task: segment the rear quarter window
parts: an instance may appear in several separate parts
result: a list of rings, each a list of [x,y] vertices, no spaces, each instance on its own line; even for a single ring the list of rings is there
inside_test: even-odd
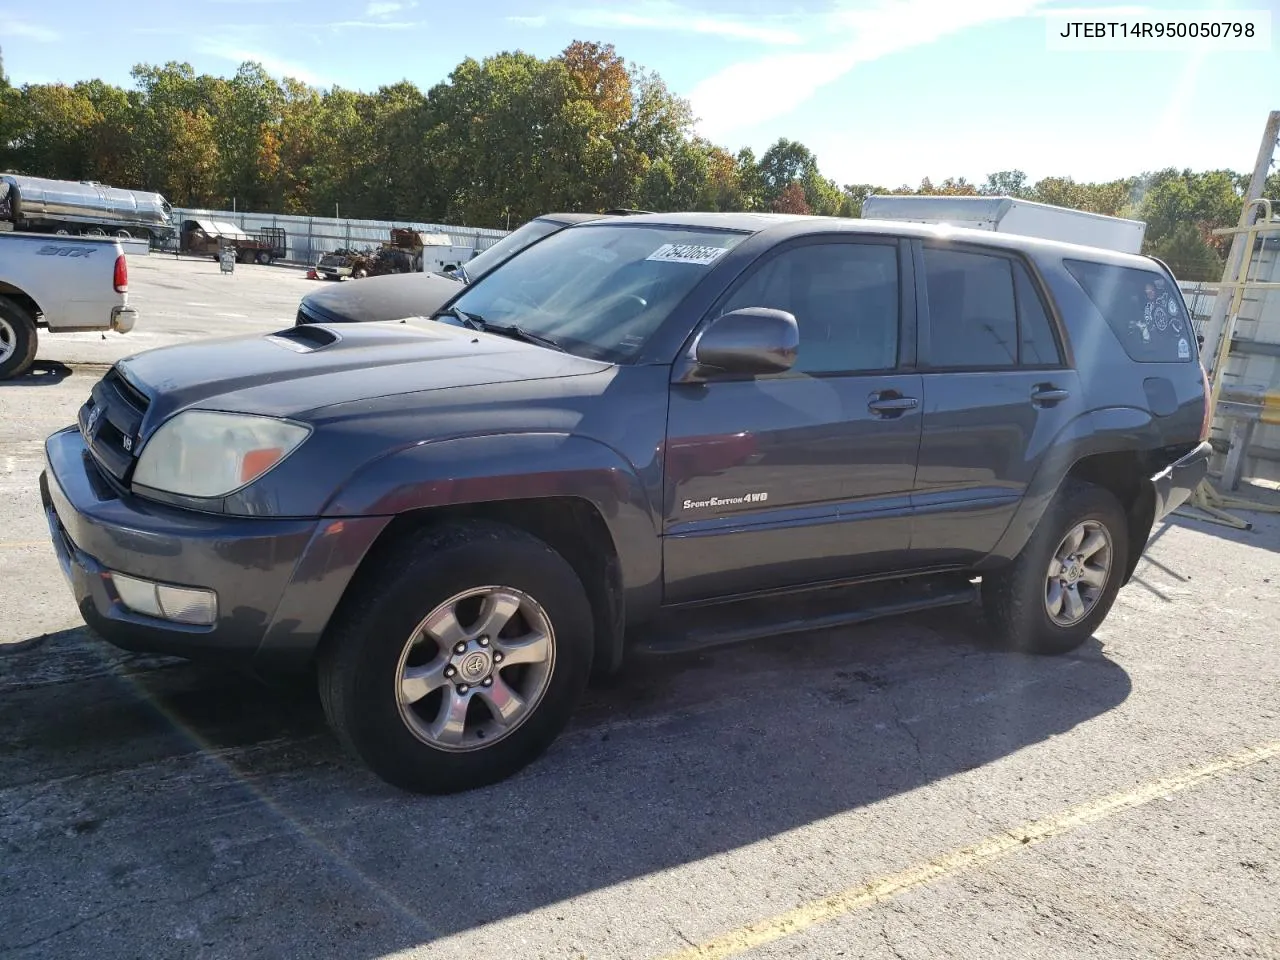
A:
[[[1179,292],[1169,279],[1158,271],[1116,266],[1077,260],[1063,260],[1064,266],[1081,287],[1120,341],[1129,357],[1135,361],[1152,363],[1189,362],[1195,355],[1195,333]]]

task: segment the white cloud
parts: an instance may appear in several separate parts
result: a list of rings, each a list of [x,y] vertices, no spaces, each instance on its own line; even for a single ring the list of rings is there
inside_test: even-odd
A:
[[[40,25],[18,20],[0,18],[0,36],[28,39],[44,43],[53,43],[61,39],[61,35],[52,29]]]
[[[365,16],[372,18],[385,18],[401,12],[409,10],[417,6],[416,0],[372,0],[367,7]]]
[[[797,53],[775,54],[734,64],[697,84],[690,96],[701,134],[717,139],[763,121],[785,115],[822,88],[862,64],[937,40],[954,33],[991,22],[1028,15],[1043,5],[1044,0],[985,0],[981,3],[959,0],[874,0],[873,5],[857,7],[842,6],[820,19],[811,48]]]
[[[334,30],[351,29],[373,29],[398,31],[415,29],[423,25],[423,21],[386,21],[353,20],[328,23],[326,26]]]
[[[565,16],[570,22],[584,27],[618,29],[647,29],[717,36],[728,39],[752,41],[765,44],[792,45],[802,43],[802,36],[795,30],[783,25],[783,18],[764,16],[747,20],[704,15],[664,0],[654,0],[654,2],[638,4],[629,11],[618,9],[584,9],[571,11]]]
[[[198,46],[201,52],[238,64],[248,61],[258,62],[270,74],[277,77],[289,76],[313,86],[330,86],[327,80],[306,66],[277,57],[267,52],[245,49],[225,40],[210,38],[201,41]]]
[[[547,17],[542,15],[534,16],[524,16],[512,15],[504,18],[509,22],[523,26],[538,28],[545,26],[547,21]]]
[[[1159,12],[1158,8],[1138,5],[1128,6],[1119,5],[1117,6],[1088,6],[1076,7],[1070,6],[1060,7],[1048,6],[1036,12],[1042,18],[1067,18],[1072,20],[1115,21],[1145,17]]]

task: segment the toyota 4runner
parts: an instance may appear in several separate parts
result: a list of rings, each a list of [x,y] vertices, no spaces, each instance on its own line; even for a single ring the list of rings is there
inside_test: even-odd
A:
[[[95,385],[75,424],[49,437],[41,489],[54,544],[86,622],[124,649],[227,658],[259,669],[314,666],[326,712],[340,739],[384,779],[412,791],[445,792],[497,781],[535,759],[561,731],[591,675],[619,670],[625,644],[672,650],[844,624],[884,613],[981,601],[993,640],[1019,652],[1063,653],[1091,636],[1132,574],[1154,523],[1184,500],[1207,472],[1207,388],[1186,306],[1169,271],[1154,259],[1013,236],[900,223],[754,214],[663,214],[587,222],[555,233],[474,284],[430,321],[296,326],[276,333],[156,349],[119,362]]]

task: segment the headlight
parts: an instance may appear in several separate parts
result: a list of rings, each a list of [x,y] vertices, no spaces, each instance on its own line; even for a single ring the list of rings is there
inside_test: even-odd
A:
[[[308,427],[274,418],[206,411],[186,411],[164,423],[145,445],[133,476],[133,483],[177,495],[201,498],[214,498],[228,495],[262,476],[288,456],[311,433]]]

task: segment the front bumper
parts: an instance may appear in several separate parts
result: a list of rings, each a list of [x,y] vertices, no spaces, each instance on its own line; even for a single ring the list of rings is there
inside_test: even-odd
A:
[[[134,308],[127,306],[119,306],[112,309],[110,326],[112,330],[123,334],[131,331],[137,322],[139,312]]]
[[[120,492],[103,477],[91,458],[79,431],[73,427],[54,434],[46,441],[46,469],[40,476],[40,491],[55,550],[82,616],[95,631],[120,648],[193,657],[216,657],[251,666],[298,666],[310,658],[356,567],[387,522],[383,517],[330,520],[225,517],[168,507]],[[195,626],[135,613],[124,605],[110,577],[111,571],[175,586],[216,591],[218,615],[212,626]]]
[[[1211,445],[1206,441],[1200,443],[1197,447],[1151,478],[1156,498],[1154,521],[1158,521],[1188,500],[1196,487],[1207,477],[1212,450]]]

